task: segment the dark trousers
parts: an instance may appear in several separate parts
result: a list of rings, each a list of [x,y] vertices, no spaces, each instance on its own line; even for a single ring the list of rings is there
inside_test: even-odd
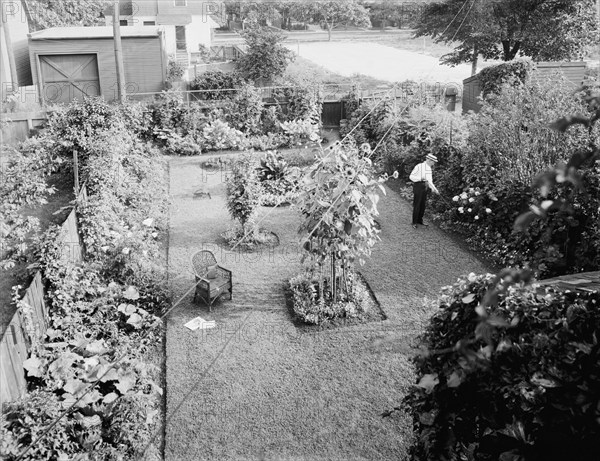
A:
[[[412,224],[422,224],[425,210],[427,196],[428,190],[427,186],[425,182],[420,182],[416,183],[413,183],[413,190],[414,194],[413,205],[413,211]]]

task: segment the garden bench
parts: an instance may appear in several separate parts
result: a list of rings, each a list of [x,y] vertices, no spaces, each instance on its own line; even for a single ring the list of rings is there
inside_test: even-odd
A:
[[[209,311],[212,311],[212,304],[225,293],[229,293],[229,299],[232,300],[232,272],[218,265],[215,256],[211,251],[206,250],[202,250],[194,253],[191,259],[193,270],[195,275],[196,287],[193,299],[194,303],[199,296],[209,307]]]

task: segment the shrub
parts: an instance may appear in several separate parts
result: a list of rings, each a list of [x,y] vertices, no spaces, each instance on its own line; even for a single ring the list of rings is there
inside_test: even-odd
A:
[[[167,82],[173,82],[180,81],[185,74],[187,68],[173,56],[169,58],[167,69]]]
[[[231,174],[226,178],[227,196],[227,208],[231,215],[232,219],[239,221],[243,232],[250,235],[254,234],[256,230],[253,222],[255,214],[260,204],[260,196],[261,190],[257,175],[257,162],[251,155],[244,155],[231,165]]]
[[[419,380],[404,401],[409,405],[416,435],[413,460],[462,459],[486,460],[490,459],[557,460],[569,459],[592,460],[597,456],[600,427],[597,420],[598,393],[596,383],[600,370],[600,351],[596,338],[600,330],[600,294],[557,293],[548,290],[540,292],[533,287],[516,286],[499,296],[497,307],[484,308],[477,305],[494,282],[491,275],[479,276],[471,275],[442,290],[440,309],[433,317],[424,335],[425,344],[431,353],[414,358]],[[479,325],[473,334],[473,328],[479,320]]]
[[[265,135],[257,135],[251,136],[247,138],[247,147],[250,149],[255,149],[261,151],[265,151],[270,150],[286,145],[287,141],[283,134],[275,133],[269,133]]]
[[[321,85],[315,82],[296,79],[287,79],[281,82],[281,88],[275,88],[273,91],[273,99],[280,101],[285,101],[287,105],[286,113],[282,115],[282,121],[289,121],[299,119],[308,120],[312,123],[321,127],[322,104],[323,102],[322,89]]]
[[[106,130],[123,123],[120,115],[116,107],[109,104],[101,97],[93,98],[84,97],[83,102],[74,101],[67,106],[55,109],[49,116],[45,135],[55,142],[55,152],[70,159],[73,151],[77,151],[82,158],[86,156],[88,152],[93,146],[96,133]]]
[[[482,186],[493,187],[496,183],[511,179],[529,183],[535,178],[537,174],[558,162],[564,162],[568,153],[586,148],[591,139],[600,135],[600,129],[596,127],[592,138],[584,127],[574,127],[565,134],[552,130],[549,125],[564,113],[587,113],[581,93],[573,98],[572,89],[564,79],[558,81],[533,81],[517,86],[504,85],[501,92],[497,95],[487,98],[479,114],[472,119],[468,142],[469,148],[464,151],[463,165],[467,174],[465,179],[471,187]]]
[[[237,94],[237,90],[245,81],[238,72],[226,72],[215,70],[217,71],[207,71],[198,76],[191,82],[190,87],[193,90],[212,90],[203,92],[195,93],[194,97],[201,100],[212,100],[231,99]],[[220,91],[211,91],[213,90],[222,90]],[[233,89],[236,91],[231,91]]]
[[[232,100],[232,106],[228,116],[229,125],[247,134],[258,134],[261,130],[261,120],[263,113],[263,103],[261,94],[254,86],[247,84],[243,84]]]
[[[203,128],[202,134],[203,140],[203,145],[208,149],[220,150],[225,149],[239,149],[244,148],[246,137],[242,132],[231,127],[225,122],[218,120],[216,120],[211,122]]]
[[[306,118],[301,120],[296,120],[284,122],[281,125],[282,130],[286,140],[286,144],[290,146],[297,146],[302,145],[310,141],[315,142],[320,139],[319,132],[319,127]]]
[[[535,64],[530,60],[514,60],[488,67],[481,70],[478,75],[482,94],[484,97],[490,95],[500,93],[504,84],[521,84],[526,82],[530,77],[532,72],[535,68]]]
[[[283,203],[291,203],[297,195],[299,172],[298,168],[290,167],[281,154],[274,151],[268,151],[261,160],[258,170],[258,179],[262,188],[261,199],[262,206],[276,206]]]
[[[549,197],[544,198],[530,186],[540,173],[556,163],[566,162],[568,153],[585,151],[590,141],[598,137],[598,127],[593,127],[590,133],[584,127],[572,127],[566,135],[549,129],[550,122],[560,117],[561,112],[583,113],[587,110],[581,94],[573,98],[570,90],[564,85],[533,81],[517,86],[505,85],[500,94],[487,97],[481,112],[472,118],[470,132],[465,144],[457,149],[451,148],[446,155],[440,155],[435,181],[443,196],[432,200],[433,208],[446,224],[464,232],[469,242],[501,264],[532,267],[538,276],[550,276],[597,268],[599,239],[591,235],[597,219],[600,193],[596,181],[597,169],[584,173],[583,180],[589,189],[587,193],[565,181],[548,190]],[[572,212],[552,209],[549,213],[550,219],[546,227],[537,221],[524,232],[513,232],[514,219],[537,200],[562,199],[574,193]],[[480,213],[472,206],[472,214],[464,205],[462,214],[458,208],[461,204],[449,208],[448,199],[477,188],[485,199],[480,206],[491,209],[493,213]],[[577,249],[582,245],[586,252]]]
[[[23,399],[7,403],[2,415],[0,455],[6,460],[17,460],[25,447],[30,447],[24,459],[39,460],[48,460],[66,458],[73,459],[74,455],[82,451],[79,440],[88,438],[88,430],[73,419],[65,418],[58,419],[63,411],[60,401],[54,393],[41,390],[29,392]],[[50,430],[47,436],[40,440],[36,440],[55,420],[59,420]],[[32,446],[34,439],[37,443]]]
[[[166,138],[165,153],[171,155],[191,156],[201,154],[202,148],[193,136],[189,135],[185,136],[181,136],[176,133],[172,133]]]
[[[170,134],[179,132],[181,127],[184,123],[186,116],[187,108],[183,101],[183,97],[180,91],[168,90],[162,92],[148,107],[149,115],[153,132],[154,138],[158,140],[162,139],[165,143]]]
[[[236,61],[236,69],[247,79],[256,81],[261,79],[270,80],[283,74],[289,63],[294,60],[294,55],[292,51],[284,47],[281,43],[285,38],[284,34],[278,31],[265,27],[253,27],[241,33],[247,45],[247,52]]]

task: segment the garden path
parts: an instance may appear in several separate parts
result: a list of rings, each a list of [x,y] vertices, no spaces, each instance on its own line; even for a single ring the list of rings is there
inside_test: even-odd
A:
[[[199,166],[204,157],[170,159],[172,205],[169,242],[169,273],[174,300],[183,299],[168,316],[166,338],[166,418],[165,459],[169,461],[208,459],[254,459],[351,460],[406,459],[412,424],[403,414],[383,419],[381,413],[396,406],[415,379],[408,359],[414,351],[410,344],[430,313],[439,287],[452,283],[462,273],[487,271],[485,266],[436,228],[414,230],[410,225],[411,207],[393,190],[380,201],[381,242],[375,247],[372,259],[361,269],[388,317],[385,321],[311,332],[296,329],[284,299],[285,281],[298,272],[300,255],[296,249],[298,218],[295,208],[261,209],[261,226],[275,232],[280,237],[280,247],[255,254],[230,253],[220,246],[220,233],[232,224],[225,207],[223,176],[219,171],[208,175]],[[211,314],[205,306],[192,304],[194,279],[190,266],[190,254],[199,249],[213,249],[220,264],[234,271],[234,298],[215,305]],[[217,328],[203,332],[187,330],[183,325],[196,316],[216,321]],[[210,192],[211,198],[193,199],[196,190]]]

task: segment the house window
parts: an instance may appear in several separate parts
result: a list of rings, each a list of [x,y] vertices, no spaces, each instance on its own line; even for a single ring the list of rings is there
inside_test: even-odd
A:
[[[187,0],[174,0],[174,6],[180,7],[184,7],[187,6]]]
[[[152,26],[156,25],[156,22],[154,21],[143,21],[143,25],[146,26]]]
[[[128,26],[128,20],[120,20],[119,22],[120,26]]]

